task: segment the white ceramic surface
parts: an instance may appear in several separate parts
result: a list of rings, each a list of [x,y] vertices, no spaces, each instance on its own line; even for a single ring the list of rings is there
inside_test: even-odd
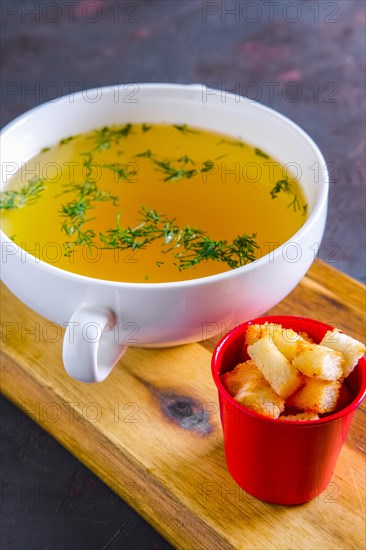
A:
[[[278,113],[255,102],[229,94],[214,93],[200,85],[142,84],[109,87],[85,94],[80,93],[47,103],[29,111],[4,128],[1,137],[1,175],[2,189],[14,168],[31,157],[44,147],[57,142],[62,138],[108,124],[132,122],[152,122],[182,123],[224,133],[259,147],[284,164],[295,162],[301,169],[301,181],[309,209],[309,217],[301,229],[286,243],[271,253],[250,264],[222,274],[184,282],[151,284],[110,282],[72,274],[40,261],[20,248],[1,231],[1,269],[3,281],[14,294],[28,306],[47,319],[68,328],[64,339],[63,358],[67,372],[77,379],[87,382],[101,381],[107,376],[127,346],[154,347],[169,346],[198,341],[230,329],[233,325],[261,315],[281,300],[297,285],[312,263],[325,227],[328,195],[328,174],[323,156],[308,135],[292,122]]]

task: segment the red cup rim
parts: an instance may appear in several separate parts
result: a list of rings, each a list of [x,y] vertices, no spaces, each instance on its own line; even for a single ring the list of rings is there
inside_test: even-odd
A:
[[[281,324],[281,322],[302,321],[311,323],[326,330],[333,330],[335,327],[307,317],[279,315],[277,316],[264,316],[248,321],[237,326],[224,335],[215,347],[212,357],[211,366],[211,370],[214,382],[220,394],[236,408],[246,412],[246,414],[264,422],[287,425],[293,425],[305,427],[311,425],[315,425],[327,423],[334,421],[356,410],[366,395],[366,361],[364,357],[359,360],[358,364],[361,368],[361,388],[350,404],[333,414],[314,420],[303,420],[305,421],[275,419],[262,415],[246,407],[234,399],[223,386],[221,382],[220,375],[217,370],[217,364],[222,348],[226,347],[228,342],[234,335],[245,327],[251,324],[262,324],[266,322],[273,322]]]

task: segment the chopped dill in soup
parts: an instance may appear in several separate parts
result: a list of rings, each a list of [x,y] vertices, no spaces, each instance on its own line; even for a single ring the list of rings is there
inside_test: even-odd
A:
[[[65,137],[58,144],[44,148],[14,175],[1,195],[2,229],[21,247],[40,259],[67,271],[95,278],[127,282],[170,282],[209,276],[245,265],[266,254],[290,238],[306,221],[307,207],[299,181],[283,166],[264,151],[231,137],[181,124],[172,125],[144,123],[103,127],[83,134]]]

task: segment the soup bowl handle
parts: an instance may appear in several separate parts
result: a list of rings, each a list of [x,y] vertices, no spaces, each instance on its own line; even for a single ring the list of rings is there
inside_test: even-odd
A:
[[[87,304],[83,304],[73,315],[67,326],[63,344],[63,360],[65,368],[70,376],[80,381],[90,383],[103,381],[109,374],[128,347],[118,341],[117,332],[113,330],[116,325],[116,317],[112,311],[102,306]]]

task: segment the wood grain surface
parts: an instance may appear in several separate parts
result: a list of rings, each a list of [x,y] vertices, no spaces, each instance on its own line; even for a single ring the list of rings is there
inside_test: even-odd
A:
[[[129,349],[107,380],[100,385],[85,385],[69,379],[63,368],[61,358],[62,334],[56,327],[35,314],[15,298],[6,288],[2,286],[2,333],[1,378],[2,392],[58,440],[131,505],[176,547],[184,549],[257,549],[284,548],[318,549],[365,548],[365,403],[358,409],[331,483],[319,497],[307,504],[290,507],[270,505],[249,496],[234,483],[226,468],[216,392],[210,373],[211,351],[221,335],[203,342],[164,350]],[[335,325],[356,338],[365,339],[365,291],[362,285],[320,262],[314,264],[308,274],[293,292],[270,312],[310,316]]]

